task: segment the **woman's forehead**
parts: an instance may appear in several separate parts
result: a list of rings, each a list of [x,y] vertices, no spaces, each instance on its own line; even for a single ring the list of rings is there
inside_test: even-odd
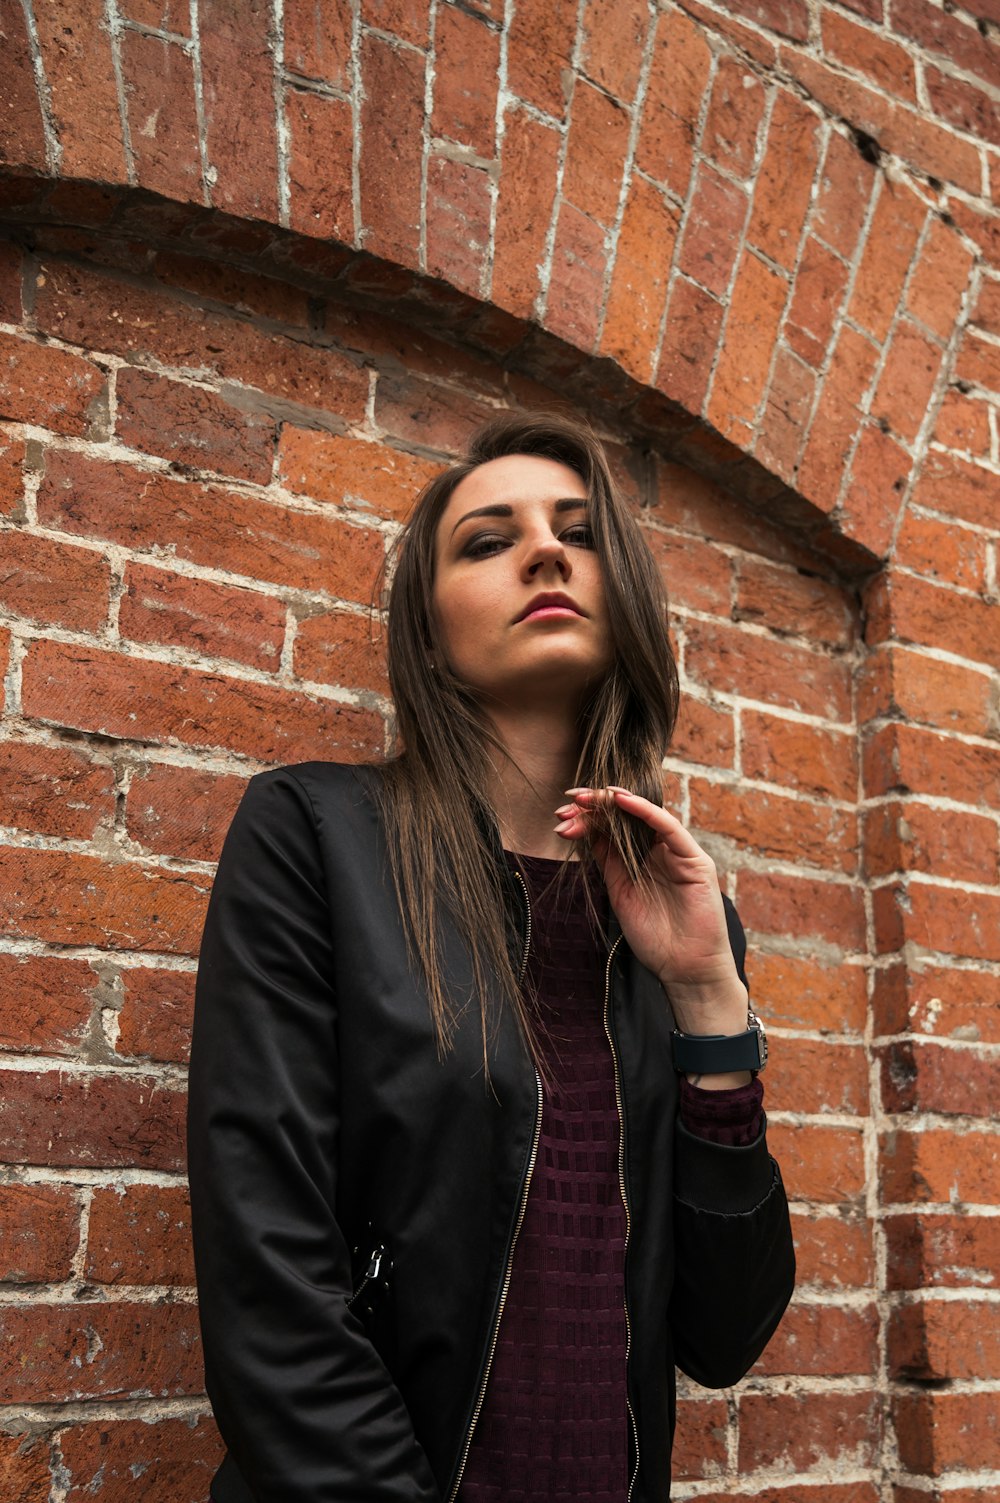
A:
[[[570,497],[587,498],[587,485],[579,474],[560,461],[534,455],[509,455],[479,465],[462,479],[455,488],[442,514],[443,520],[471,507],[497,503],[513,505],[540,501],[547,502]]]

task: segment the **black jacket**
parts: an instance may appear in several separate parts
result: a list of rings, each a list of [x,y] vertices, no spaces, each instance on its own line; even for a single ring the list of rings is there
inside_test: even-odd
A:
[[[252,778],[224,844],[201,947],[190,1085],[189,1164],[208,1391],[229,1452],[211,1492],[222,1503],[436,1503],[453,1497],[480,1394],[536,1136],[539,1085],[513,1021],[500,1023],[484,1085],[478,1001],[470,1001],[452,1052],[439,1059],[424,990],[412,972],[369,782],[378,772],[313,761]],[[609,964],[608,1021],[619,1071],[629,1231],[625,1285],[631,1329],[628,1387],[639,1451],[632,1503],[667,1499],[674,1410],[674,1362],[705,1386],[726,1386],[745,1374],[772,1333],[791,1294],[793,1263],[786,1199],[763,1139],[748,1148],[722,1148],[691,1136],[676,1122],[677,1086],[670,1060],[671,1017],[661,987],[619,940]],[[471,996],[471,965],[457,934],[447,934],[443,959],[452,996]],[[350,1306],[372,1249],[386,1248],[379,1279]],[[746,942],[730,906],[731,933],[741,974]]]

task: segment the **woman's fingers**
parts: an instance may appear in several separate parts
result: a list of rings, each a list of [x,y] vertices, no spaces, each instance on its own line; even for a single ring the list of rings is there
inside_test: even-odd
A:
[[[575,800],[573,808],[587,812],[597,812],[602,804],[613,804],[628,814],[641,820],[652,829],[658,841],[665,845],[676,856],[689,859],[702,857],[706,854],[677,818],[666,809],[622,788],[611,786],[604,789],[583,788],[567,790],[567,795]],[[556,811],[565,822],[570,818],[570,805]],[[583,828],[576,830],[578,817],[574,816],[574,838],[583,833]]]

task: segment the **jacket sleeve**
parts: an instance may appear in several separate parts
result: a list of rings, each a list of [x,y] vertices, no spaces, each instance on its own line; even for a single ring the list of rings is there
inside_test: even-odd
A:
[[[795,1263],[788,1207],[778,1165],[768,1154],[765,1133],[746,1147],[727,1147],[698,1138],[678,1122],[675,1137],[675,1272],[670,1311],[676,1364],[699,1384],[715,1388],[729,1386],[743,1377],[760,1355],[780,1321],[794,1288]],[[727,919],[737,968],[744,983],[746,944],[742,926],[731,904],[726,900]]]
[[[347,1303],[351,1293],[350,1253],[335,1216],[336,1194],[338,1069],[332,926],[320,850],[308,794],[291,772],[281,769],[252,778],[226,837],[208,910],[199,963],[191,1068],[188,1142],[194,1240],[208,1391],[230,1457],[256,1503],[343,1503],[436,1503],[439,1494],[407,1410],[385,1367]]]

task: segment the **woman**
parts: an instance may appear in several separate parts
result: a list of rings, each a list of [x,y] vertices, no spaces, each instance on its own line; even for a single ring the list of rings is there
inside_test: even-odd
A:
[[[709,1387],[737,1381],[760,1353],[787,1303],[794,1273],[786,1201],[763,1137],[761,1032],[748,1008],[742,931],[708,857],[660,802],[660,767],[676,714],[677,684],[658,573],[591,434],[563,418],[505,417],[478,433],[467,457],[427,487],[401,539],[388,614],[388,662],[403,752],[383,767],[353,768],[315,761],[252,778],[223,849],[201,951],[191,1078],[190,1169],[208,1390],[229,1452],[211,1492],[220,1503],[569,1500],[611,1503],[668,1498],[676,1364]]]

